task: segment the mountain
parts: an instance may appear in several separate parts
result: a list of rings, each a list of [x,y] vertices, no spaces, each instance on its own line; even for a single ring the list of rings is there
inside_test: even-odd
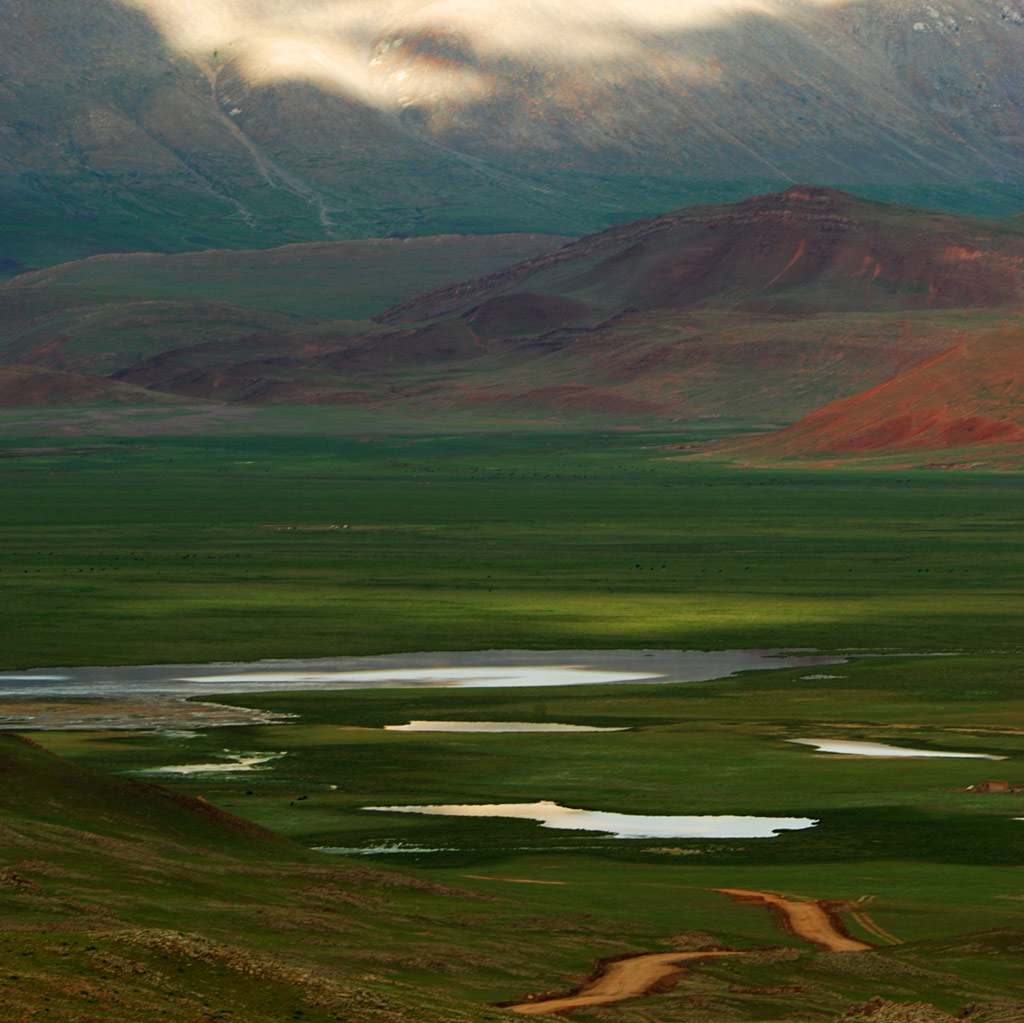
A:
[[[323,329],[323,325],[351,320],[360,321],[397,299],[489,269],[500,268],[560,245],[565,239],[540,234],[321,242],[245,251],[212,250],[185,254],[136,253],[98,256],[24,274],[0,284],[0,363],[100,378],[173,348],[211,341],[233,341],[256,334]],[[35,392],[21,396],[22,403],[43,404]],[[110,388],[110,381],[94,381],[95,386]],[[11,404],[0,391],[0,404]]]
[[[272,0],[0,0],[0,273],[106,251],[251,247],[336,237],[533,230],[575,235],[684,203],[733,199],[800,180],[848,184],[873,194],[990,211],[1019,209],[1024,172],[1024,6],[1001,0],[860,0],[709,0],[677,5],[660,0],[488,0],[470,5],[453,0]]]
[[[792,422],[835,400],[884,384],[951,349],[990,334],[1012,337],[1024,297],[1024,221],[986,220],[864,200],[830,189],[798,186],[735,204],[691,208],[614,228],[557,247],[553,238],[451,239],[344,243],[245,254],[211,253],[192,267],[188,256],[102,257],[16,278],[0,288],[0,313],[8,340],[0,356],[10,363],[99,376],[151,393],[234,403],[330,404],[368,416],[443,419],[452,415],[509,421],[585,421],[599,425],[646,424],[711,417],[771,426]],[[492,266],[519,250],[529,258],[392,305],[366,320],[368,294],[398,294],[431,279],[451,282],[458,270],[490,258]]]
[[[728,205],[687,208],[587,237],[508,269],[401,303],[376,317],[386,323],[423,321],[469,309],[474,320],[504,316],[515,331],[518,305],[543,303],[526,295],[557,295],[577,302],[573,311],[551,311],[551,322],[593,323],[627,307],[641,309],[726,308],[766,315],[994,307],[1015,305],[1024,295],[1020,261],[1024,251],[1024,220],[988,221],[863,200],[825,187],[795,186],[784,191]]]
[[[980,219],[866,200],[828,188],[798,186],[733,204],[687,208],[567,242],[546,235],[318,243],[251,252],[104,256],[22,275],[0,286],[0,403],[12,405],[151,403],[200,400],[220,404],[328,405],[379,421],[575,422],[598,426],[647,425],[709,418],[764,428],[799,422],[775,436],[722,448],[730,457],[774,459],[1012,445],[1021,435],[1021,309],[1024,305],[1024,218]],[[373,308],[425,285],[434,289],[368,315]],[[467,270],[494,268],[491,272],[458,280]]]
[[[961,464],[977,464],[979,459],[1019,465],[1024,458],[1024,324],[1018,323],[968,339],[881,385],[828,405],[783,430],[763,438],[724,446],[741,458],[763,460],[816,460],[871,458],[886,456],[918,457],[921,452],[955,452]]]

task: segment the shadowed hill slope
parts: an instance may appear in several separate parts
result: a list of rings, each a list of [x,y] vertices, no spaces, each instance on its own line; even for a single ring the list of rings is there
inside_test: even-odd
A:
[[[167,404],[176,401],[175,396],[160,393],[92,375],[56,371],[30,366],[0,365],[0,407],[16,408],[21,407],[106,404],[127,405]]]
[[[0,955],[6,967],[0,981],[0,1002],[6,1020],[42,1018],[130,1023],[146,1020],[199,1023],[238,1017],[257,1023],[299,1019],[322,1023],[342,1021],[479,1023],[505,1018],[504,1014],[433,989],[428,996],[395,978],[445,956],[449,927],[444,918],[449,901],[474,906],[479,896],[405,875],[349,865],[310,851],[212,805],[156,787],[85,771],[17,736],[0,733]]]
[[[161,787],[117,779],[78,768],[28,739],[9,733],[0,733],[0,774],[3,778],[5,820],[10,828],[18,818],[61,829],[73,841],[75,828],[92,834],[99,823],[107,835],[121,834],[143,850],[146,840],[158,834],[168,842],[183,840],[201,846],[211,843],[237,852],[254,846],[265,847],[265,855],[287,857],[291,843],[258,826],[199,800],[181,796]]]
[[[169,350],[206,342],[228,343],[254,334],[320,330],[325,322],[360,321],[399,298],[480,272],[498,268],[558,246],[565,239],[541,235],[443,236],[411,239],[379,239],[315,243],[249,251],[212,250],[175,255],[144,253],[99,256],[24,274],[0,284],[0,362],[30,364],[50,370],[106,375]]]

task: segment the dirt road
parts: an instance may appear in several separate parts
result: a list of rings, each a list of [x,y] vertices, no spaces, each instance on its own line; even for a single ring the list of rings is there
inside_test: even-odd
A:
[[[492,875],[462,875],[467,878],[477,880],[487,880],[500,881],[508,883],[544,885],[566,885],[565,881],[505,877]]]
[[[539,997],[534,1000],[504,1007],[525,1014],[550,1014],[590,1006],[608,1004],[666,990],[672,986],[676,978],[684,972],[683,963],[716,957],[734,955],[739,953],[724,951],[652,953],[609,962],[598,976],[585,984],[572,995],[551,998]]]
[[[608,1004],[669,990],[684,971],[684,964],[715,957],[743,954],[735,951],[649,953],[607,963],[597,976],[569,995],[537,998],[504,1007],[523,1014],[536,1015],[565,1012],[584,1007]],[[784,931],[829,951],[856,952],[875,947],[847,935],[833,904],[827,901],[798,901],[771,893],[739,888],[713,889],[729,895],[737,902],[769,908]]]
[[[744,889],[725,888],[716,890],[732,896],[735,901],[755,905],[762,905],[770,908],[786,932],[806,940],[827,951],[862,951],[874,947],[847,935],[837,914],[828,902],[800,902],[770,893]]]

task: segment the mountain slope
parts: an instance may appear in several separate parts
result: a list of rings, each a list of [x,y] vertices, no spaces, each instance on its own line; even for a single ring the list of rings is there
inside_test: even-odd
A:
[[[831,190],[801,187],[731,205],[688,209],[593,235],[501,270],[399,304],[377,315],[377,329],[265,331],[242,338],[178,348],[116,371],[117,379],[156,390],[242,402],[314,402],[440,418],[451,413],[533,419],[587,416],[597,422],[646,422],[711,415],[779,423],[795,420],[829,401],[879,384],[997,324],[1013,321],[1024,294],[1024,230],[1015,220],[985,221],[860,200]]]
[[[203,800],[81,769],[10,733],[0,735],[0,962],[0,1003],[7,1019],[70,1019],[108,1023],[137,1023],[141,1020],[199,1023],[238,1017],[257,1023],[299,1019],[320,1023],[343,1021],[474,1023],[505,1018],[504,1014],[441,990],[419,991],[414,979],[435,957],[443,958],[456,931],[444,918],[453,903],[475,909],[482,896],[401,874],[356,866],[310,851]]]
[[[572,296],[584,304],[570,321],[592,320],[627,307],[676,309],[691,307],[734,308],[756,313],[798,313],[1009,306],[1024,297],[1024,224],[1014,219],[990,221],[867,201],[831,189],[795,185],[785,191],[729,205],[688,208],[593,235],[503,271],[404,302],[376,317],[381,321],[410,323],[458,313],[479,318],[499,295],[514,321],[513,300],[536,302],[536,295]]]
[[[1009,327],[971,338],[882,385],[828,405],[779,432],[759,440],[731,446],[742,457],[817,459],[832,457],[868,457],[904,453],[962,451],[964,460],[999,457],[1018,463],[1024,460],[1024,322],[1018,321]]]
[[[919,200],[1004,209],[1017,207],[1024,174],[1024,7],[995,0],[943,0],[928,4],[898,0],[703,0],[699,3],[527,0],[338,3],[333,0],[208,0],[202,3],[161,0],[0,0],[0,194],[7,212],[0,237],[0,269],[48,263],[100,251],[268,245],[304,239],[450,231],[541,230],[577,234],[684,202],[736,197],[797,180],[853,184]]]

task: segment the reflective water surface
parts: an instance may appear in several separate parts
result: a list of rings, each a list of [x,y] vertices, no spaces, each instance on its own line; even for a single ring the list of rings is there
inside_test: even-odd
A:
[[[155,774],[172,775],[195,775],[239,773],[257,770],[262,766],[287,755],[283,751],[276,753],[244,754],[228,754],[223,761],[208,763],[173,765],[142,769],[133,773],[149,775]]]
[[[240,708],[183,702],[189,698],[249,692],[291,690],[344,690],[390,688],[498,688],[606,684],[639,684],[705,681],[728,677],[743,671],[809,667],[845,663],[846,657],[816,655],[812,652],[767,649],[708,651],[682,650],[609,650],[424,652],[361,657],[267,660],[251,663],[182,664],[105,667],[44,668],[0,674],[0,726],[16,722],[19,730],[50,728],[102,728],[203,727],[277,720],[279,716]]]
[[[812,827],[818,823],[815,819],[800,817],[772,817],[727,815],[683,816],[637,815],[563,807],[554,802],[545,800],[532,803],[516,803],[472,805],[366,806],[363,810],[468,817],[500,817],[537,821],[542,827],[563,829],[605,832],[616,838],[769,838],[784,830],[799,830]]]
[[[585,732],[613,732],[627,730],[623,727],[602,727],[556,723],[536,722],[490,721],[466,721],[414,720],[402,725],[386,725],[383,729],[391,731],[424,732],[514,733],[531,733],[554,732],[562,733]]]
[[[977,753],[938,751],[899,747],[876,742],[862,741],[800,738],[787,740],[788,742],[816,747],[818,752],[875,757],[906,758],[959,758],[1001,760],[1006,758],[1001,756]]]

